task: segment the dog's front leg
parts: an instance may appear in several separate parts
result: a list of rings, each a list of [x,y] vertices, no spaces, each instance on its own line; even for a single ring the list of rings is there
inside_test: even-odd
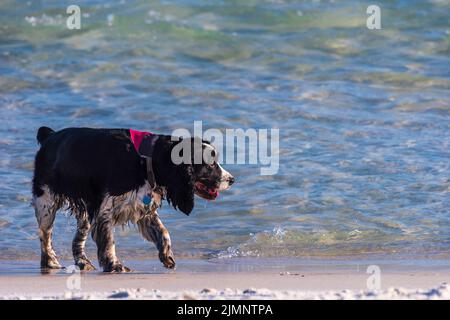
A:
[[[129,272],[132,270],[122,265],[122,264],[116,256],[115,249],[115,244],[113,232],[114,231],[114,227],[111,221],[110,216],[107,212],[100,212],[99,216],[96,218],[95,223],[92,228],[92,239],[96,242],[97,246],[98,254],[98,261],[104,272]]]
[[[154,243],[159,251],[159,256],[160,260],[166,268],[175,269],[175,262],[171,248],[171,242],[169,233],[161,221],[157,213],[156,208],[152,208],[152,210],[145,215],[142,219],[138,221],[138,227],[140,232],[145,239]]]

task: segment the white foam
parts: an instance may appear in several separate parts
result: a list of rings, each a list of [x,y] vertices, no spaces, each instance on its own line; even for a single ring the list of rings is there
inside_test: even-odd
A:
[[[396,300],[445,300],[450,299],[450,285],[445,283],[428,289],[408,289],[400,287],[392,287],[385,290],[333,290],[323,291],[277,290],[246,288],[247,289],[233,289],[227,288],[220,290],[212,288],[206,288],[201,290],[164,291],[127,288],[117,290],[109,292],[77,292],[67,291],[63,293],[55,294],[9,295],[1,298],[7,300],[23,300],[27,299],[40,300],[105,300],[109,299],[126,300],[192,299],[201,300],[236,299],[236,300],[247,299],[317,300],[375,300],[379,299]]]

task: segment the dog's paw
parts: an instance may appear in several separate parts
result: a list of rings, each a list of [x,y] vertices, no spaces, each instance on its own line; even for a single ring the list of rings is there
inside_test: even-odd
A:
[[[105,267],[104,268],[103,272],[115,273],[119,273],[129,272],[133,271],[129,268],[125,266],[120,263],[112,263]]]
[[[45,257],[41,258],[41,269],[64,269],[64,267],[60,264],[56,258],[50,257]]]
[[[165,251],[166,252],[159,255],[160,260],[166,268],[171,269],[175,269],[176,264],[172,252],[169,247],[169,249]]]
[[[96,270],[95,266],[87,259],[80,259],[76,261],[75,265],[79,267],[80,270],[85,271],[91,271]]]

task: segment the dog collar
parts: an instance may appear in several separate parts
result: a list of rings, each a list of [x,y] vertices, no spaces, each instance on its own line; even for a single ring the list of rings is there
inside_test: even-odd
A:
[[[156,188],[156,181],[154,176],[152,160],[153,151],[157,140],[158,140],[159,136],[154,134],[150,132],[140,131],[130,129],[130,136],[134,146],[136,150],[140,156],[145,158],[146,162],[147,171],[147,175],[148,181],[152,190]]]

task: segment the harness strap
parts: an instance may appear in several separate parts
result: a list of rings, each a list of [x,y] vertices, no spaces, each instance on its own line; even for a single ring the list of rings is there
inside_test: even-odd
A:
[[[157,189],[156,181],[154,175],[152,159],[154,149],[157,139],[158,141],[159,136],[154,134],[150,132],[146,132],[130,129],[130,133],[131,139],[136,150],[141,157],[145,158],[146,164],[147,179],[150,185],[152,192]]]
[[[156,187],[156,182],[153,170],[152,163],[152,157],[144,157],[146,161],[146,168],[148,181],[152,190],[154,190]]]

